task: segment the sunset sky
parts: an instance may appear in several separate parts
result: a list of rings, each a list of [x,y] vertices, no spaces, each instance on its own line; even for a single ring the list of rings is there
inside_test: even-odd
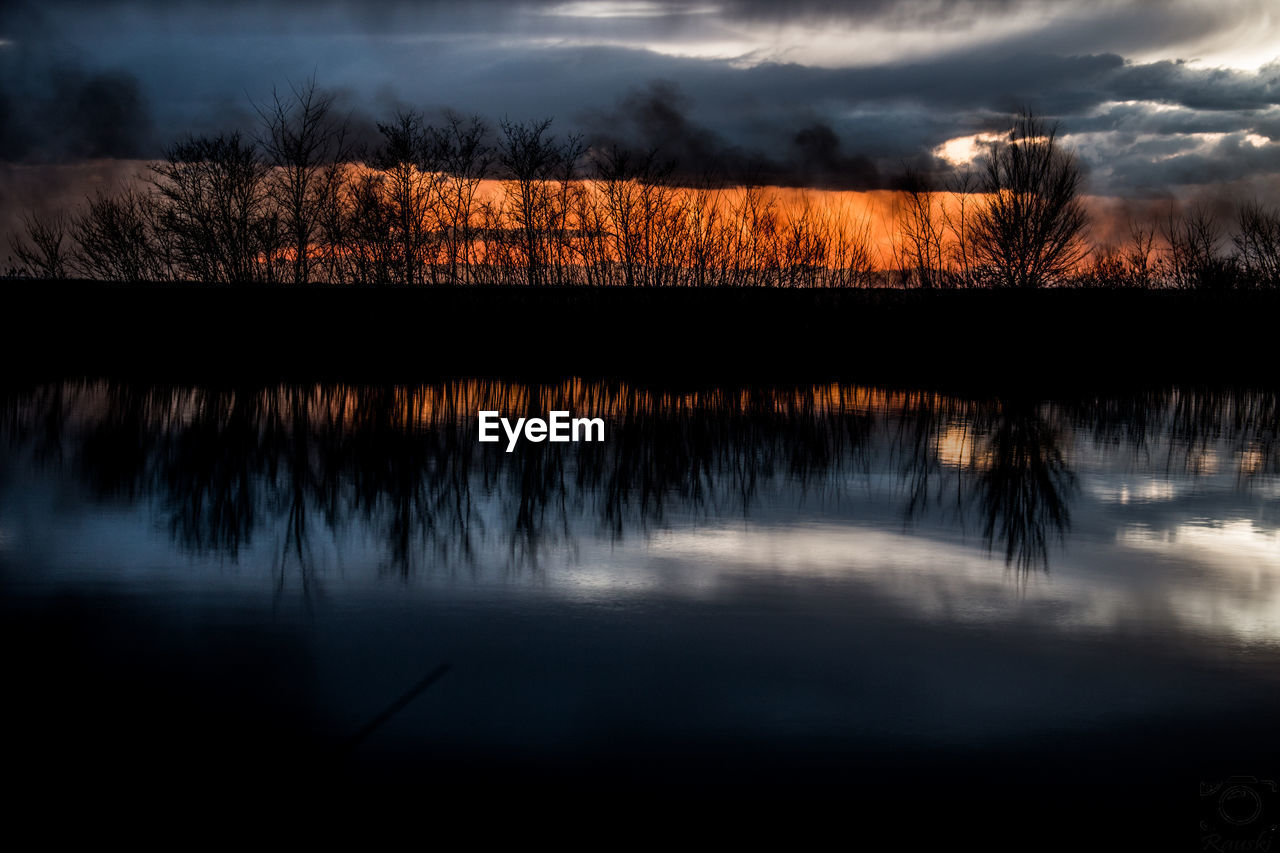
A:
[[[853,189],[884,189],[907,162],[934,171],[971,157],[1009,109],[1024,103],[1062,122],[1065,141],[1083,156],[1095,195],[1157,197],[1207,186],[1270,192],[1280,181],[1280,10],[1273,0],[907,0],[821,0],[776,4],[753,0],[690,2],[414,2],[394,0],[162,2],[158,0],[10,0],[0,13],[0,161],[17,164],[153,156],[176,135],[251,125],[253,100],[268,97],[272,86],[315,74],[321,86],[335,90],[364,132],[400,105],[520,118],[554,116],[557,130],[582,132],[589,142],[657,146],[687,168],[756,165],[771,183]]]

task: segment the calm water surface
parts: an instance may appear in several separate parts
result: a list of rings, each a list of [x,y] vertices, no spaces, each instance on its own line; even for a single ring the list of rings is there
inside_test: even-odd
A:
[[[0,414],[0,567],[9,694],[4,717],[24,772],[100,779],[122,760],[169,778],[222,773],[262,779],[308,766],[361,779],[500,768],[506,778],[661,779],[673,785],[824,785],[892,778],[938,783],[1193,784],[1206,773],[1265,775],[1278,767],[1273,725],[1280,708],[1280,398],[1273,393],[1185,388],[1055,400],[1015,400],[842,386],[665,391],[616,383],[462,381],[420,386],[167,387],[73,381],[4,392]],[[478,444],[474,413],[486,408],[514,417],[560,409],[607,418],[604,444]],[[394,703],[442,663],[450,670],[399,709]]]

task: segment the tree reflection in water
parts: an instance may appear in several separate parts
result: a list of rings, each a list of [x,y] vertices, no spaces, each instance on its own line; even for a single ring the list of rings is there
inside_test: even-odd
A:
[[[669,524],[673,517],[748,516],[765,502],[780,499],[840,513],[858,477],[889,470],[909,524],[939,512],[980,530],[987,545],[1021,576],[1049,566],[1050,546],[1068,533],[1076,484],[1072,442],[1122,448],[1146,459],[1161,452],[1170,475],[1202,472],[1209,442],[1228,441],[1237,451],[1241,478],[1276,472],[1277,399],[1273,393],[1182,389],[1052,402],[954,396],[835,385],[668,390],[607,381],[522,384],[493,380],[464,380],[412,386],[299,385],[241,388],[146,386],[103,381],[54,383],[3,395],[1,432],[12,453],[27,453],[37,465],[66,467],[99,501],[149,502],[181,548],[236,558],[262,534],[277,536],[275,567],[279,592],[295,567],[304,594],[315,594],[317,551],[354,533],[378,543],[385,571],[406,575],[423,567],[466,572],[482,543],[502,542],[509,570],[537,570],[544,554],[572,550],[582,534],[622,538]],[[476,441],[476,412],[483,409],[518,418],[558,410],[606,418],[606,442],[573,444],[520,443],[514,452]]]

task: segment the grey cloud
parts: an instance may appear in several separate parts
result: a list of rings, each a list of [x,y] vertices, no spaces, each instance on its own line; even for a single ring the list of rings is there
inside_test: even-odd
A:
[[[1071,133],[1107,132],[1115,139],[1134,139],[1142,135],[1177,135],[1199,133],[1226,133],[1252,130],[1263,135],[1268,127],[1275,128],[1280,119],[1280,106],[1258,111],[1197,110],[1181,106],[1156,109],[1150,103],[1136,102],[1110,104],[1092,113],[1071,119],[1070,127]]]
[[[1162,61],[1124,68],[1115,77],[1110,88],[1113,95],[1119,100],[1147,100],[1164,103],[1173,103],[1196,109],[1209,110],[1249,110],[1265,108],[1280,103],[1280,63],[1273,63],[1252,74],[1223,69],[1193,67],[1181,62]]]
[[[22,18],[56,20],[67,33],[93,37],[124,19],[141,26],[156,26],[171,34],[186,32],[208,36],[248,33],[360,36],[377,35],[443,39],[509,37],[641,46],[650,41],[692,42],[766,35],[780,26],[808,27],[819,31],[836,26],[855,33],[869,29],[919,33],[911,48],[919,56],[933,53],[930,34],[946,33],[1000,52],[1013,51],[1062,54],[1116,52],[1126,54],[1202,38],[1207,34],[1237,27],[1244,21],[1267,22],[1268,0],[1227,0],[1211,5],[1190,0],[941,0],[803,0],[784,3],[738,0],[641,3],[639,13],[627,14],[624,6],[600,17],[580,13],[586,4],[544,0],[474,0],[465,3],[436,0],[292,0],[196,2],[192,0],[42,0],[39,13],[30,11],[36,4],[18,1],[15,27],[0,16],[0,31],[15,30],[22,36]],[[1011,18],[1022,23],[1015,35],[1002,38],[996,35]],[[856,38],[850,53],[856,56]]]
[[[1160,184],[1183,185],[1205,185],[1239,182],[1280,175],[1280,147],[1274,144],[1263,147],[1256,146],[1244,139],[1244,134],[1229,135],[1208,146],[1186,146],[1180,152],[1156,161],[1136,159],[1128,165],[1122,178],[1124,183],[1137,187],[1155,186]]]
[[[1256,134],[1280,139],[1280,63],[1249,73],[1175,61],[1133,62],[1126,54],[1232,23],[1216,6],[1149,2],[1068,4],[1055,0],[805,2],[786,6],[729,0],[714,15],[692,14],[690,4],[660,4],[659,14],[590,19],[550,15],[556,4],[486,0],[473,4],[394,2],[194,2],[53,0],[6,6],[0,13],[0,72],[0,159],[19,160],[155,155],[161,143],[186,131],[207,132],[243,126],[254,118],[250,100],[267,97],[272,85],[316,74],[322,86],[342,90],[340,101],[366,128],[400,104],[522,119],[554,115],[558,132],[581,131],[596,143],[659,148],[689,171],[752,169],[779,182],[852,187],[884,186],[905,162],[934,169],[933,148],[953,137],[1003,128],[1005,113],[1024,103],[1062,121],[1064,131],[1088,135],[1096,192],[1202,179],[1207,175],[1273,174],[1272,146],[1188,151],[1186,133]],[[932,51],[927,43],[901,60],[860,67],[827,68],[666,55],[633,46],[649,38],[694,42],[718,38],[744,22],[833,20],[882,25],[942,25],[963,18],[974,22],[974,45]],[[1026,32],[996,38],[984,35],[978,18],[1018,14],[1034,22]],[[1230,9],[1265,8],[1242,0]]]
[[[702,125],[691,115],[693,103],[673,81],[657,80],[624,96],[615,109],[578,117],[588,129],[587,141],[595,148],[619,148],[642,152],[653,151],[677,166],[676,179],[689,180],[711,177],[788,186],[819,186],[843,189],[879,189],[886,185],[878,165],[867,155],[847,152],[839,135],[829,125],[819,120],[803,123],[790,133],[789,144],[775,144],[766,149],[748,149],[733,143]]]
[[[135,75],[123,70],[92,70],[64,61],[25,78],[10,77],[0,84],[0,160],[19,161],[50,161],[104,157],[121,158],[139,156],[150,150],[152,123],[148,104]]]

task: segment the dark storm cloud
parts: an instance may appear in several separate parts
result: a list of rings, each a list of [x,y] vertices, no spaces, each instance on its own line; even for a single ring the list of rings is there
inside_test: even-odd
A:
[[[640,152],[656,152],[662,159],[675,161],[684,169],[694,173],[715,173],[724,169],[739,171],[751,160],[760,157],[730,144],[718,134],[703,126],[688,114],[692,101],[670,80],[653,80],[646,87],[628,92],[614,109],[597,114],[589,113],[580,116],[579,121],[587,127],[587,144],[598,149],[613,148],[630,149]]]
[[[8,4],[0,11],[0,156],[10,161],[155,154],[163,142],[187,131],[208,132],[247,125],[272,86],[314,74],[366,128],[401,105],[523,119],[554,115],[558,132],[580,131],[593,143],[657,149],[688,172],[749,170],[780,183],[848,187],[886,186],[905,163],[935,169],[935,149],[950,138],[1002,129],[1006,112],[1025,103],[1057,119],[1090,162],[1098,191],[1275,173],[1271,146],[1280,124],[1280,63],[1245,72],[1178,60],[1185,45],[1219,32],[1230,36],[1266,20],[1264,0],[1226,0],[1222,3],[1034,0],[807,0],[785,4],[738,0],[709,3],[568,3],[497,0],[463,3],[374,0],[309,3],[297,0],[199,2],[49,0]],[[750,45],[788,26],[808,26],[815,41],[829,31],[850,32],[848,53],[816,59],[799,49],[766,56]],[[713,45],[744,42],[745,56],[700,59]],[[906,38],[890,57],[874,53],[880,41]],[[1225,134],[1241,140],[1239,148],[1194,134]]]
[[[0,72],[0,159],[42,161],[104,157],[122,158],[138,156],[148,149],[151,121],[149,107],[137,77],[126,69],[86,67],[78,51],[58,39],[56,27],[30,6],[19,4],[6,9],[0,19]]]
[[[867,155],[845,153],[842,141],[831,127],[821,122],[815,122],[796,133],[792,140],[793,150],[796,157],[793,168],[789,171],[790,183],[811,186],[834,186],[844,188],[884,188],[884,177],[875,163]]]
[[[105,157],[124,158],[141,156],[149,151],[151,123],[148,107],[136,77],[123,71],[89,71],[76,65],[61,65],[50,68],[45,76],[19,87],[3,86],[0,90],[0,160],[48,161]]]
[[[1116,139],[1126,138],[1132,140],[1145,135],[1164,137],[1191,134],[1226,133],[1252,130],[1261,134],[1268,125],[1268,118],[1272,126],[1280,117],[1280,106],[1261,111],[1197,110],[1180,106],[1170,106],[1154,109],[1150,103],[1128,102],[1110,104],[1070,121],[1070,132],[1077,134],[1097,132],[1107,133]]]
[[[801,126],[790,137],[790,145],[773,145],[770,150],[747,149],[702,126],[692,115],[693,102],[673,81],[657,80],[624,96],[614,110],[580,117],[587,129],[586,140],[593,149],[622,149],[640,153],[655,152],[661,161],[676,165],[676,178],[688,181],[713,178],[791,186],[818,186],[841,189],[881,189],[886,183],[875,163],[864,155],[847,155],[840,138],[830,126],[819,121]]]
[[[680,90],[664,89],[669,104],[700,118],[698,162],[716,139],[726,162],[740,161],[744,147],[755,152],[756,162],[768,162],[779,182],[848,187],[883,187],[884,177],[909,162],[927,169],[937,164],[930,152],[952,137],[1004,129],[1007,112],[1024,103],[1061,120],[1065,132],[1114,134],[1133,141],[1130,150],[1109,149],[1106,175],[1113,186],[1142,186],[1159,181],[1161,142],[1178,151],[1201,144],[1192,134],[1274,132],[1280,98],[1272,91],[1274,68],[1251,74],[1160,63],[1137,69],[1116,56],[1052,57],[1016,56],[1001,59],[961,56],[945,60],[892,67],[826,70],[774,64],[739,70],[700,63],[683,76]],[[1222,164],[1201,156],[1194,168],[1170,170],[1168,179],[1180,182],[1239,178],[1242,162],[1270,171],[1267,152],[1240,159],[1236,152],[1221,147]],[[673,142],[676,155],[687,148],[690,118],[663,129],[646,122],[635,136],[642,146]],[[606,124],[617,132],[630,127],[628,116],[655,114],[655,106],[627,98]],[[1134,76],[1165,95],[1136,103],[1115,103],[1135,99]],[[714,135],[706,127],[732,128]],[[754,140],[754,149],[738,141]]]
[[[1273,63],[1252,76],[1225,69],[1206,69],[1189,67],[1185,63],[1162,61],[1123,69],[1115,78],[1111,92],[1118,98],[1128,100],[1147,100],[1164,103],[1173,103],[1195,109],[1208,110],[1251,110],[1262,109],[1280,103],[1280,63]]]
[[[1144,189],[1164,186],[1205,185],[1248,182],[1252,179],[1274,178],[1280,175],[1280,145],[1257,146],[1241,132],[1206,139],[1182,137],[1156,138],[1138,143],[1134,155],[1126,161],[1124,174],[1115,182],[1120,186]]]

